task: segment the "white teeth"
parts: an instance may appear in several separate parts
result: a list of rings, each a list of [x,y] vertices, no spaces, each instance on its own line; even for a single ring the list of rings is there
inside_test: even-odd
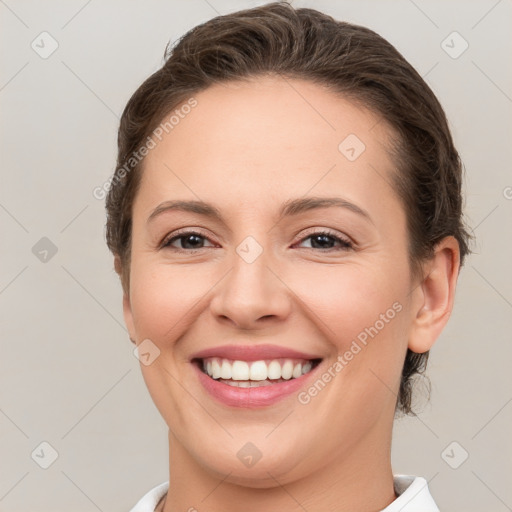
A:
[[[256,361],[251,363],[249,375],[250,380],[257,381],[262,381],[267,379],[268,375],[267,366],[264,360]]]
[[[249,366],[247,362],[243,361],[234,361],[231,366],[232,374],[231,376],[232,380],[249,380]],[[226,360],[223,361],[227,362]]]
[[[306,364],[302,366],[302,374],[308,373],[311,370],[312,366],[311,362],[307,362]]]
[[[221,369],[220,376],[223,379],[231,379],[232,377],[232,370],[231,366],[228,361],[224,360],[222,363]]]
[[[271,386],[274,384],[270,380],[258,381],[239,381],[219,379],[219,381],[230,386],[235,387],[260,387]],[[278,382],[286,382],[282,379],[279,379]]]
[[[293,365],[292,361],[288,360],[287,360],[282,367],[281,372],[281,377],[284,379],[289,380],[292,376],[294,366]]]
[[[212,365],[211,370],[212,374],[211,376],[215,379],[216,379],[220,378],[221,374],[221,368],[218,359],[213,359],[212,361]]]
[[[268,366],[268,378],[271,379],[277,379],[281,378],[281,366],[279,362],[275,360],[272,360]]]
[[[312,361],[286,359],[264,360],[253,361],[249,362],[240,360],[230,360],[216,357],[203,359],[203,369],[210,377],[227,381],[232,385],[237,385],[240,387],[253,387],[252,382],[261,384],[289,380],[293,378],[298,378],[312,370]]]

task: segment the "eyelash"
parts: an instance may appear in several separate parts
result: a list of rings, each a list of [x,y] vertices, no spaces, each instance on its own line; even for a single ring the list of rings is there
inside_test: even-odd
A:
[[[341,248],[316,249],[322,252],[341,251],[347,251],[353,249],[354,247],[353,243],[347,239],[343,238],[328,230],[322,230],[311,233],[299,240],[300,243],[307,239],[317,236],[328,236],[341,244]],[[195,249],[184,249],[173,247],[170,244],[177,240],[186,238],[189,236],[194,235],[208,240],[208,237],[197,231],[189,230],[191,231],[184,231],[173,234],[173,236],[164,240],[161,246],[162,249],[166,248],[177,252],[186,253],[194,253],[206,248],[206,247]],[[315,249],[314,247],[309,249]]]

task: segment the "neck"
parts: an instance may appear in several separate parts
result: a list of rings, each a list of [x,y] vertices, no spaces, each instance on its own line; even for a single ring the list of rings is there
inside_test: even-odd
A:
[[[276,478],[264,488],[249,487],[230,482],[229,475],[219,475],[197,463],[178,440],[169,431],[169,455],[170,467],[169,490],[156,511],[168,512],[201,510],[207,508],[212,512],[238,512],[243,506],[244,512],[258,512],[262,510],[279,510],[283,512],[301,512],[305,510],[346,512],[356,510],[363,512],[376,512],[382,510],[396,499],[393,486],[393,476],[391,466],[391,429],[384,435],[381,429],[376,429],[354,446],[339,456],[334,458],[317,470],[297,480],[286,482],[286,475]]]

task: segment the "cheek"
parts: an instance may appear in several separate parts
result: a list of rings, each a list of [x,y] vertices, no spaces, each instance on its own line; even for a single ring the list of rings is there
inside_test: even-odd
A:
[[[379,262],[379,264],[355,265],[318,266],[311,265],[309,269],[299,269],[294,277],[290,274],[286,278],[291,288],[306,306],[301,310],[310,314],[311,320],[322,329],[326,337],[341,351],[346,349],[347,342],[358,337],[364,338],[365,329],[374,326],[380,331],[389,330],[390,324],[397,324],[396,319],[400,316],[398,310],[403,308],[403,299],[407,292],[407,275],[403,272],[392,271]]]
[[[208,294],[215,282],[210,271],[199,271],[195,266],[155,264],[141,260],[132,262],[131,290],[131,304],[135,327],[139,338],[148,338],[154,340],[158,344],[177,338],[189,325],[201,307],[201,298]]]
[[[402,361],[407,345],[408,314],[407,310],[408,274],[402,271],[400,265],[387,265],[384,260],[367,265],[327,267],[309,272],[307,282],[301,282],[298,277],[292,287],[308,307],[301,310],[309,316],[316,327],[332,348],[332,362],[322,380],[329,383],[331,398],[324,404],[339,404],[338,414],[344,415],[348,411],[356,411],[362,417],[367,414],[366,422],[373,421],[373,416],[385,406],[394,400],[401,372]],[[368,406],[365,412],[360,411],[362,402]]]
[[[333,442],[340,434],[340,425],[349,424],[358,418],[352,427],[365,428],[376,421],[383,411],[393,410],[407,344],[407,335],[409,312],[406,300],[408,292],[408,277],[406,273],[386,271],[381,266],[371,266],[333,269],[322,279],[317,279],[314,293],[304,284],[302,297],[312,311],[316,329],[320,328],[325,339],[331,346],[333,354],[331,362],[319,379],[326,383],[326,390],[318,401],[314,402],[320,417],[329,415],[337,417],[333,424]],[[356,430],[343,428],[343,436],[357,438]],[[304,391],[311,397],[316,396],[316,390],[309,388]]]

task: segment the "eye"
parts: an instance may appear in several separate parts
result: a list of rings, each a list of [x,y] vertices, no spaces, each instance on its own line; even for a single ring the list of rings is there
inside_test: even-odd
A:
[[[200,245],[202,243],[201,240],[208,240],[206,236],[196,231],[184,231],[167,238],[162,244],[161,248],[169,248],[181,252],[193,252],[202,249]],[[180,243],[182,247],[176,247],[172,245],[177,241]]]
[[[165,239],[160,248],[167,248],[181,252],[194,252],[206,248],[200,245],[206,240],[210,240],[205,235],[197,231],[184,231],[176,233]],[[348,250],[353,248],[353,243],[349,240],[339,236],[331,231],[324,230],[322,231],[314,232],[301,239],[301,243],[311,238],[311,249],[319,249],[323,251],[340,250]],[[331,245],[338,243],[340,247],[326,247],[326,245]],[[182,247],[177,247],[173,245],[177,241]]]
[[[339,236],[334,233],[327,230],[323,230],[316,232],[312,233],[305,237],[301,239],[301,243],[306,240],[311,239],[312,249],[320,249],[325,251],[336,250],[346,250],[353,249],[353,244],[349,239],[343,238]],[[339,243],[340,247],[337,249],[334,247],[325,247],[333,243]]]

